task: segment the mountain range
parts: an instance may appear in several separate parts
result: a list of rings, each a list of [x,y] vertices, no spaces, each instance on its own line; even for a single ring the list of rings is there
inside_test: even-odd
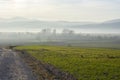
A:
[[[58,29],[56,30],[65,29],[71,29],[77,31],[75,32],[90,33],[120,33],[120,19],[111,20],[98,23],[94,22],[77,22],[61,21],[44,21],[36,19],[30,19],[19,17],[15,17],[17,18],[1,19],[0,20],[0,30],[1,32],[5,32],[9,31],[7,32],[17,31],[15,32],[20,31],[35,31],[39,32],[42,29],[47,28]]]

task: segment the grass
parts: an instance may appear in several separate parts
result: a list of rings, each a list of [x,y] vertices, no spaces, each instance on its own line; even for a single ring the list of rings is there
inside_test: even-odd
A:
[[[95,48],[87,48],[71,47],[53,46],[19,46],[21,47],[16,47],[16,49],[21,50],[26,50],[26,51],[37,59],[45,63],[47,63],[51,64],[64,71],[68,72],[73,75],[79,80],[119,80],[120,78],[120,50],[118,49],[113,49]]]

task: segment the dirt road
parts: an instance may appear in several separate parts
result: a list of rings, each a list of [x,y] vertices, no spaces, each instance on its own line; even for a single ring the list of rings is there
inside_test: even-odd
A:
[[[11,50],[7,49],[0,49],[0,80],[36,80],[31,70],[22,59],[22,58],[19,57],[18,53],[15,52]]]

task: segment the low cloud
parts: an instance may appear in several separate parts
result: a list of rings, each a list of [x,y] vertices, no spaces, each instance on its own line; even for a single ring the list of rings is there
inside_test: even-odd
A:
[[[116,18],[120,18],[120,0],[0,0],[0,17],[12,17],[19,16],[31,18],[38,18],[56,20],[63,20],[76,21],[80,21],[84,20],[89,21],[87,20],[99,21],[111,19]]]

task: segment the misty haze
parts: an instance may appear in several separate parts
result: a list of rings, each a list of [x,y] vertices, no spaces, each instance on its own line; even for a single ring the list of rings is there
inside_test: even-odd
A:
[[[120,32],[120,0],[63,0],[0,0],[0,80],[119,80],[120,78]]]

